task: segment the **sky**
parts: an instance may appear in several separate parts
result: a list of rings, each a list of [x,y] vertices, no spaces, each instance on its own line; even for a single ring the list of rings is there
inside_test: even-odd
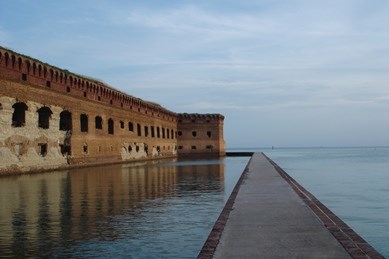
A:
[[[146,100],[154,101],[175,112],[202,113],[219,113],[224,115],[224,137],[228,148],[243,147],[311,147],[344,146],[389,146],[389,1],[383,0],[205,0],[152,0],[148,1],[106,0],[72,0],[62,1],[40,0],[0,0],[0,45],[72,72],[96,78],[119,90]]]

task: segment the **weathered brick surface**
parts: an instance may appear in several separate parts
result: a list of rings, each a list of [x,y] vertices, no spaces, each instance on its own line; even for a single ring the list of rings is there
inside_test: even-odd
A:
[[[123,93],[99,81],[74,74],[68,71],[51,66],[39,61],[0,47],[0,132],[8,131],[10,136],[0,135],[0,156],[5,153],[12,159],[3,159],[11,163],[4,162],[0,173],[6,173],[46,168],[48,158],[39,157],[39,143],[43,136],[54,136],[47,144],[53,151],[51,167],[61,167],[67,164],[77,164],[82,165],[119,162],[168,157],[177,157],[177,153],[186,156],[202,155],[211,156],[220,156],[225,154],[225,146],[223,138],[223,116],[216,114],[177,114],[158,105]],[[27,139],[21,143],[10,141],[17,132],[12,124],[13,105],[18,102],[27,103],[26,119],[25,132],[21,134]],[[39,129],[37,119],[37,108],[46,107],[56,111],[50,118],[50,130]],[[71,114],[72,127],[71,132],[64,132],[59,129],[60,113],[68,110]],[[60,146],[64,144],[65,134],[71,134],[70,139],[71,152],[65,158],[61,157]],[[38,154],[27,164],[21,161],[27,151]],[[86,115],[88,128],[87,132],[81,131],[81,119],[82,115]],[[102,121],[101,130],[95,125],[96,117],[100,117]],[[15,145],[22,146],[22,154],[15,155]],[[108,125],[112,120],[113,133],[109,134]],[[193,131],[197,131],[197,136],[189,138]],[[177,139],[177,130],[181,133]],[[184,149],[177,149],[182,145]],[[31,138],[34,134],[39,136]]]

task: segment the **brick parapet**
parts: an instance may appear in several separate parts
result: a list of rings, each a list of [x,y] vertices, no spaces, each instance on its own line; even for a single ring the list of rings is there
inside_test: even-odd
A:
[[[73,73],[67,70],[61,69],[40,61],[15,52],[0,46],[0,76],[8,80],[23,82],[33,85],[43,87],[55,91],[70,95],[100,102],[124,109],[135,111],[168,120],[177,121],[177,114],[158,105],[123,93],[111,87],[100,81]]]

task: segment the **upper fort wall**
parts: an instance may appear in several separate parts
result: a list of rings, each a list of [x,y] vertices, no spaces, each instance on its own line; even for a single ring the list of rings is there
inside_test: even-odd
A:
[[[177,114],[166,109],[156,104],[128,95],[108,86],[102,82],[83,76],[72,73],[67,70],[61,69],[42,62],[38,60],[25,56],[4,48],[0,47],[0,75],[8,79],[22,81],[30,84],[47,88],[65,94],[84,98],[108,104],[114,107],[118,107],[127,110],[135,111],[164,119],[175,121]]]

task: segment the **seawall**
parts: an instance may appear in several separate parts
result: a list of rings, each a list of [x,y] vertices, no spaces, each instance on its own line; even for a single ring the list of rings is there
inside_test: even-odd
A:
[[[277,165],[262,153],[254,153],[234,189],[231,195],[197,258],[331,258],[385,258],[318,200]]]

